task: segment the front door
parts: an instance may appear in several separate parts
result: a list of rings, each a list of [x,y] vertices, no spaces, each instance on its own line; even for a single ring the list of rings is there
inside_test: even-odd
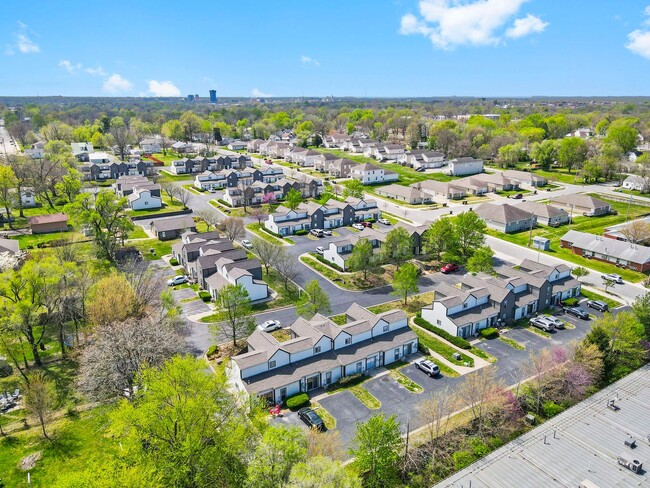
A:
[[[405,347],[405,355],[410,355],[412,352],[412,345],[411,343],[407,343]]]
[[[366,368],[368,370],[374,369],[376,366],[376,357],[374,356],[372,357],[367,359]]]
[[[306,383],[306,387],[307,391],[309,391],[318,388],[320,385],[320,375],[314,375],[312,376],[307,378]]]
[[[325,380],[325,384],[327,385],[331,384],[332,380],[332,373],[330,372],[326,372]]]
[[[285,388],[281,388],[280,391],[280,403],[282,403],[286,400],[287,396],[287,389]]]

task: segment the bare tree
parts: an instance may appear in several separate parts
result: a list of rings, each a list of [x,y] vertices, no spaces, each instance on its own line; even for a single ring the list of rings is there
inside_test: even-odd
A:
[[[321,432],[316,429],[309,429],[306,434],[307,442],[307,454],[309,458],[320,456],[325,456],[333,460],[343,461],[346,457],[347,452],[338,430],[325,433]],[[315,409],[318,413],[318,408]]]
[[[435,458],[439,445],[440,439],[446,432],[449,422],[449,418],[454,406],[453,397],[447,387],[445,390],[435,392],[418,403],[417,408],[418,416],[424,425],[428,436],[428,441],[427,446],[430,450],[431,456]]]
[[[187,190],[182,188],[180,188],[177,194],[177,198],[182,205],[185,210],[188,206],[189,202],[191,201],[193,197],[191,193]]]
[[[261,226],[263,220],[266,220],[269,214],[268,210],[263,207],[255,207],[250,211],[250,215],[254,218],[257,219],[259,225]]]
[[[46,430],[46,425],[49,416],[54,407],[56,398],[54,386],[53,382],[47,378],[44,372],[40,371],[30,374],[30,379],[28,384],[26,384],[26,392],[24,396],[25,404],[28,410],[37,417],[41,426],[43,435],[46,439],[51,440]]]
[[[141,319],[132,318],[122,322],[107,324],[96,328],[90,342],[82,351],[80,357],[80,374],[79,387],[94,398],[105,399],[120,397],[132,398],[136,388],[136,375],[143,367],[160,365],[175,354],[181,352],[182,341],[173,328],[166,322],[152,316],[147,316]]]
[[[210,209],[204,209],[199,211],[194,214],[199,220],[205,222],[208,232],[211,227],[217,228],[219,223],[220,219],[219,213],[214,210]]]
[[[465,376],[465,380],[459,386],[456,393],[458,402],[469,410],[472,416],[478,435],[482,438],[491,413],[498,411],[502,408],[505,402],[504,390],[503,386],[496,376],[496,368],[492,367],[484,367],[478,371]]]
[[[630,223],[626,226],[620,231],[627,241],[632,244],[641,243],[647,243],[650,239],[650,224],[644,221],[637,220]]]
[[[133,143],[134,137],[132,132],[121,119],[120,117],[115,117],[111,122],[110,132],[108,133],[110,145],[115,147],[120,158],[123,162],[126,156],[128,146]],[[120,118],[120,121],[115,120]]]
[[[133,259],[130,259],[125,262],[120,264],[119,268],[130,285],[135,297],[135,302],[133,308],[133,316],[142,316],[146,313],[158,309],[160,305],[160,297],[163,290],[162,283],[152,267],[149,267],[146,261]]]
[[[211,331],[215,337],[219,338],[223,334],[227,334],[232,340],[233,347],[237,348],[237,340],[250,334],[255,327],[255,322],[253,318],[250,303],[250,298],[245,288],[241,285],[227,285],[219,290],[219,294],[217,300],[217,322],[211,326]]]
[[[279,248],[276,256],[272,264],[280,276],[283,281],[285,289],[289,289],[289,283],[295,279],[298,273],[298,266],[296,258],[292,256],[283,248]]]
[[[269,269],[273,264],[276,259],[281,247],[275,243],[256,237],[253,240],[253,247],[260,261],[265,268],[266,273],[268,276]]]
[[[170,202],[173,203],[174,199],[174,198],[178,197],[180,188],[177,186],[172,183],[174,182],[168,181],[164,181],[160,183],[161,189],[167,194],[170,199]]]
[[[244,219],[237,217],[227,217],[219,223],[218,230],[224,234],[229,240],[234,241],[245,236],[245,228]]]

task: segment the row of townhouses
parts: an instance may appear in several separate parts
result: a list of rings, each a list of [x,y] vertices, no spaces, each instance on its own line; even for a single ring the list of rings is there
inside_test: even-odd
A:
[[[174,160],[168,170],[173,174],[189,174],[202,173],[208,171],[217,172],[223,170],[238,169],[242,170],[252,166],[252,162],[249,156],[243,155],[237,156],[229,155],[214,157],[206,157],[184,158],[180,160]]]
[[[118,197],[126,197],[130,208],[133,210],[153,210],[162,208],[161,188],[159,184],[153,182],[144,176],[138,175],[126,176],[119,177],[113,185],[113,189]]]
[[[283,236],[289,236],[298,231],[308,231],[312,229],[331,229],[350,225],[356,222],[381,218],[381,212],[377,206],[376,201],[369,199],[360,199],[349,197],[342,202],[331,198],[325,205],[314,202],[302,203],[294,210],[282,206],[278,207],[274,213],[270,214],[264,225],[266,229]]]
[[[234,188],[240,186],[247,186],[255,182],[270,183],[274,183],[284,178],[283,170],[275,166],[269,166],[258,169],[250,168],[232,168],[217,170],[207,170],[195,176],[194,182],[194,186],[201,190],[213,190],[227,188]]]
[[[342,378],[372,370],[378,367],[390,364],[416,352],[418,345],[417,335],[408,327],[408,319],[404,311],[396,310],[375,314],[354,303],[346,312],[346,323],[339,326],[328,318],[317,313],[310,321],[300,317],[286,329],[291,336],[287,341],[281,341],[269,333],[256,330],[248,339],[248,352],[232,357],[229,379],[236,388],[245,393],[267,399],[271,403],[281,404],[289,397],[302,392],[307,392],[333,384]]]
[[[283,178],[273,183],[265,183],[261,181],[256,181],[244,187],[226,188],[223,194],[222,199],[230,205],[234,207],[246,205],[255,205],[263,203],[270,203],[280,201],[285,198],[288,192],[293,189],[301,192],[303,198],[319,198],[322,188],[320,180],[313,179],[307,182],[291,181],[285,178]]]
[[[240,285],[246,290],[251,301],[261,300],[267,298],[269,294],[267,285],[262,279],[262,270],[260,261],[256,259],[248,259],[244,249],[234,247],[233,242],[213,231],[204,233],[186,232],[181,237],[181,241],[172,245],[172,255],[183,267],[187,275],[198,283],[200,287],[209,292],[216,300],[220,290],[229,285]]]
[[[422,253],[422,246],[424,233],[429,229],[430,224],[426,223],[421,225],[415,226],[401,222],[397,222],[392,228],[366,228],[362,231],[356,234],[352,234],[344,238],[329,243],[323,254],[324,258],[346,270],[346,262],[350,257],[353,249],[360,239],[367,239],[370,243],[376,253],[386,241],[387,236],[390,231],[395,228],[403,228],[409,233],[412,243],[411,251],[415,257]]]
[[[514,268],[503,266],[495,268],[496,276],[480,274],[476,276],[469,274],[461,277],[455,286],[441,284],[436,287],[435,298],[431,305],[422,309],[422,318],[453,335],[465,338],[477,335],[481,329],[506,324],[542,311],[568,298],[580,295],[581,283],[571,276],[571,268],[564,264],[549,266],[525,259],[520,266]]]
[[[82,178],[86,180],[91,180],[95,181],[99,180],[116,179],[122,176],[132,176],[136,175],[145,176],[152,176],[154,172],[154,166],[152,161],[144,160],[132,160],[128,162],[111,162],[106,154],[106,159],[102,156],[79,165],[77,169],[82,173]],[[100,160],[104,162],[95,162]]]

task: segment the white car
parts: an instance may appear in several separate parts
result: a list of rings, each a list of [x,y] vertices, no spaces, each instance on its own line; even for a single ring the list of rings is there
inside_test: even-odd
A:
[[[323,234],[326,236],[332,236],[332,231],[330,230],[325,229],[324,231],[323,229]]]
[[[320,247],[316,247],[315,252],[320,255],[323,255],[325,250],[323,247],[319,246]]]
[[[253,246],[252,242],[250,240],[244,239],[241,242],[243,247],[248,248],[246,249],[251,249]]]
[[[273,320],[268,320],[261,324],[257,326],[258,329],[264,332],[269,332],[280,329],[281,327],[281,323],[277,320],[271,319]]]
[[[553,324],[555,328],[560,329],[564,329],[565,325],[565,322],[553,316],[546,314],[544,315],[540,315],[539,318],[541,318]]]
[[[353,228],[359,230],[363,230],[365,227],[360,223],[356,223],[352,224],[352,226]]]
[[[622,284],[624,283],[623,278],[619,275],[611,273],[610,274],[602,275],[602,278],[605,279],[611,280],[618,284]]]
[[[385,225],[391,225],[391,223],[388,219],[384,218],[380,218],[379,220],[378,218],[378,222]]]
[[[168,286],[173,286],[183,284],[188,282],[188,280],[186,276],[182,275],[178,275],[168,280],[167,283]]]

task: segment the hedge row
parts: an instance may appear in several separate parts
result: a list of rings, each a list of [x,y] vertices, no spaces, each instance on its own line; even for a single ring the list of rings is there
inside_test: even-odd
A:
[[[495,328],[489,327],[491,328],[486,328],[479,331],[479,332],[481,336],[482,337],[486,339],[493,339],[498,337],[499,333],[497,329]]]
[[[450,334],[444,330],[438,327],[434,326],[424,319],[419,316],[414,318],[414,322],[421,327],[445,339],[458,347],[462,349],[468,350],[472,347],[470,343],[464,339],[460,337],[454,336]]]
[[[309,396],[305,393],[301,393],[287,398],[285,402],[287,407],[291,410],[297,410],[304,407],[309,406],[310,402]]]
[[[198,293],[199,297],[205,302],[210,302],[212,298],[211,294],[209,292],[205,291],[201,291],[199,292]]]
[[[280,234],[271,231],[263,225],[262,225],[258,228],[261,230],[273,236],[278,238],[283,239],[283,236]]]
[[[224,200],[222,199],[217,199],[218,202],[225,206],[229,208],[232,208],[232,205]]]
[[[294,234],[295,235],[299,236],[303,236],[308,234],[308,231],[304,229],[300,229],[302,230],[295,231]]]
[[[337,264],[330,261],[324,258],[322,255],[313,253],[312,256],[322,263],[340,272],[344,272],[344,270],[339,266]]]

